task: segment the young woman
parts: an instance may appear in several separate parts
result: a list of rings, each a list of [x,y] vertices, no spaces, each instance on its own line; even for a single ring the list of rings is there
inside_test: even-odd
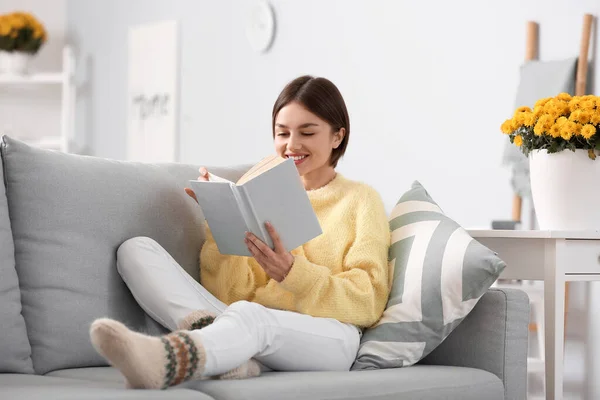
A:
[[[389,291],[387,257],[390,238],[387,217],[379,194],[367,185],[347,179],[334,170],[348,145],[350,130],[349,118],[344,100],[335,85],[327,79],[302,76],[289,83],[276,100],[271,117],[275,150],[282,157],[293,158],[323,230],[323,234],[289,253],[282,246],[275,227],[266,225],[275,245],[273,250],[251,234],[247,234],[246,244],[253,257],[221,255],[209,230],[200,255],[201,285],[192,279],[159,244],[148,238],[132,238],[118,249],[118,270],[137,301],[148,314],[174,333],[161,337],[153,337],[131,331],[118,321],[103,319],[95,320],[90,329],[91,340],[97,351],[122,372],[131,388],[166,388],[191,379],[244,377],[259,375],[258,362],[269,369],[281,371],[322,370],[349,370],[356,357],[362,328],[369,327],[379,319],[386,304]],[[208,172],[202,167],[199,179],[208,179]],[[193,197],[193,191],[185,189]]]

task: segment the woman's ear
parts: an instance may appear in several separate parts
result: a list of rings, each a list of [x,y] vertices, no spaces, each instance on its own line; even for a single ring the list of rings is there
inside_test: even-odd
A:
[[[345,136],[345,128],[341,128],[340,130],[334,133],[334,139],[333,148],[336,149],[341,145]]]

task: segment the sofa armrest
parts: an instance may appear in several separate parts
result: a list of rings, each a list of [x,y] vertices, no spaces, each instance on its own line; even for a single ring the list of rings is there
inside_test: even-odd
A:
[[[525,399],[527,391],[527,364],[529,309],[529,299],[525,292],[515,289],[490,289],[479,301],[472,311],[446,339],[446,340],[424,359],[421,363],[427,364],[461,366],[482,369],[495,374],[503,381],[505,392],[505,399]]]

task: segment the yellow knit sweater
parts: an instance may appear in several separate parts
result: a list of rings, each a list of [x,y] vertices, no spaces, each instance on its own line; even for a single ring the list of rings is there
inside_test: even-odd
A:
[[[324,187],[307,192],[322,228],[323,234],[291,252],[296,258],[287,276],[281,283],[269,278],[259,264],[252,257],[221,255],[209,229],[200,256],[201,281],[204,287],[227,305],[240,300],[252,301],[270,308],[293,311],[318,317],[327,317],[366,328],[377,322],[384,310],[389,293],[387,256],[390,242],[390,231],[384,207],[379,194],[369,186],[348,180],[338,173],[336,177]]]

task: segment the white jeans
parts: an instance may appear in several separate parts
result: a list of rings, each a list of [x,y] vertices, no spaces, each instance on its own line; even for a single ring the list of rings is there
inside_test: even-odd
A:
[[[348,371],[355,359],[360,341],[359,331],[355,326],[327,318],[319,318],[293,312],[270,309],[256,303],[241,301],[228,306],[216,298],[185,272],[171,256],[154,240],[144,237],[136,237],[121,244],[117,254],[118,271],[141,307],[154,319],[170,330],[176,330],[179,321],[195,310],[202,309],[211,311],[219,315],[214,323],[200,330],[193,331],[192,335],[198,335],[206,350],[205,376],[212,376],[227,372],[253,358],[272,370],[285,371],[325,370],[336,371]]]

